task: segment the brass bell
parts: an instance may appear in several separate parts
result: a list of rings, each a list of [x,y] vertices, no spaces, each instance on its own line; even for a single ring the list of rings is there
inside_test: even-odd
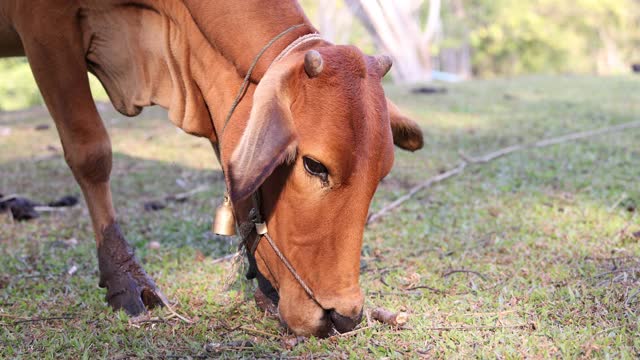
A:
[[[232,236],[236,234],[236,224],[235,217],[233,212],[233,208],[230,201],[229,196],[225,194],[224,198],[223,203],[218,206],[212,226],[212,232],[218,235],[227,236]]]

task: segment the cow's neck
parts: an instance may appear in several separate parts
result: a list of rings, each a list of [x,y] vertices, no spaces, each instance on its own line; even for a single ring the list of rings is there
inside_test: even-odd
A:
[[[224,134],[217,133],[216,137],[223,136],[221,166],[226,167],[232,150],[244,131],[252,103],[253,91],[275,58],[290,44],[297,38],[316,31],[307,18],[296,0],[220,0],[216,1],[182,0],[209,45],[232,65],[239,79],[245,77],[256,57],[270,41],[293,26],[300,24],[304,25],[287,33],[269,47],[260,58],[251,74],[249,88],[230,120],[230,124],[226,129]],[[239,88],[238,83],[227,90],[225,98],[217,98],[216,91],[204,94],[208,104],[216,103],[215,109],[209,106],[219,132],[226,117]],[[212,72],[205,65],[202,70]],[[197,77],[207,78],[206,74],[201,74]]]
[[[251,106],[253,91],[275,57],[288,45],[300,36],[315,31],[297,3],[292,0],[218,0],[214,1],[192,0],[113,0],[88,4],[82,24],[85,43],[92,70],[101,79],[118,110],[128,115],[135,115],[143,107],[156,103],[168,109],[170,119],[178,126],[191,134],[207,137],[216,141],[244,77],[256,56],[269,41],[293,25],[305,24],[276,41],[262,56],[252,74],[251,81],[243,99],[235,110],[224,135],[223,153],[229,154],[245,128]],[[222,164],[227,163],[223,155]],[[211,120],[216,124],[212,129]]]
[[[219,0],[214,2],[198,0],[183,0],[189,10],[195,22],[209,42],[229,61],[234,64],[240,76],[245,76],[252,63],[255,56],[262,50],[265,45],[279,34],[294,25],[303,24],[305,25],[285,35],[268,49],[258,62],[251,76],[252,82],[257,83],[262,77],[275,57],[289,44],[297,38],[304,35],[315,31],[296,0]]]

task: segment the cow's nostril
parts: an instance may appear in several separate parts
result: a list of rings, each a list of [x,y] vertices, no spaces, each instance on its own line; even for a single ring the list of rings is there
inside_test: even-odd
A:
[[[340,314],[334,310],[330,310],[330,318],[336,330],[341,333],[347,332],[353,330],[360,322],[362,318],[362,311],[356,316],[352,318],[344,316]]]

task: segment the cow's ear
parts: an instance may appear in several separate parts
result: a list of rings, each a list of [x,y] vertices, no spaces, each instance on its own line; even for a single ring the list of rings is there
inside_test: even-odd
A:
[[[421,149],[423,146],[423,134],[421,128],[412,120],[403,115],[395,104],[388,99],[387,100],[387,109],[389,114],[394,144],[399,147],[405,150],[414,151]]]
[[[258,85],[254,94],[253,106],[247,126],[237,146],[232,154],[228,167],[229,194],[233,203],[246,199],[257,190],[276,167],[285,162],[295,158],[296,144],[296,139],[290,107],[291,103],[288,93],[286,83],[291,71],[285,70],[266,75]]]

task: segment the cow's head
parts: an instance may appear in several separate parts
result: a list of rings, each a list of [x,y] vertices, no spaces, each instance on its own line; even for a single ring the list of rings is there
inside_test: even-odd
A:
[[[267,223],[270,235],[301,277],[314,292],[318,303],[310,298],[266,241],[261,241],[255,254],[259,271],[278,290],[280,318],[295,334],[326,336],[333,327],[342,332],[353,329],[362,317],[363,295],[359,285],[360,255],[364,229],[371,200],[381,179],[389,173],[394,159],[393,144],[412,151],[422,147],[422,132],[416,124],[399,114],[397,108],[385,98],[380,81],[391,66],[390,58],[365,56],[357,48],[349,46],[328,46],[290,55],[270,68],[255,90],[253,107],[247,127],[231,158],[228,172],[231,198],[234,203],[245,201],[254,191],[260,191],[262,199],[262,213]]]

